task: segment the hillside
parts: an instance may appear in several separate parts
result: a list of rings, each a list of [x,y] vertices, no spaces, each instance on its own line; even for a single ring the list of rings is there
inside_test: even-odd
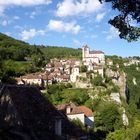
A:
[[[31,45],[25,42],[18,40],[17,40],[13,38],[8,36],[1,33],[0,34],[0,59],[10,59],[20,61],[24,61],[30,58],[34,55],[37,55],[39,57],[40,55],[45,56],[45,58],[49,60],[50,59],[55,57],[58,58],[80,58],[81,56],[81,51],[80,49],[76,49],[64,47],[50,46],[49,46]]]
[[[63,58],[61,59],[66,58],[74,58],[81,59],[82,55],[81,57],[82,53],[82,50],[81,49],[77,49],[65,47],[51,46],[39,46],[39,47],[44,54],[47,60],[51,59],[52,58]]]
[[[0,58],[1,60],[10,59],[17,61],[24,61],[28,59],[29,58],[33,57],[33,55],[35,55],[39,57],[42,57],[40,56],[44,54],[42,52],[38,47],[31,45],[29,45],[29,44],[22,41],[20,41],[8,36],[1,33],[0,34]]]

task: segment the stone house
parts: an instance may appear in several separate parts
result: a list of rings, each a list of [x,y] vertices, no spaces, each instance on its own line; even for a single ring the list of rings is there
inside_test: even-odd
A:
[[[93,112],[88,107],[84,106],[76,106],[75,104],[71,103],[69,104],[61,104],[57,106],[57,109],[61,111],[65,114],[66,114],[68,118],[72,120],[75,119],[79,119],[84,125],[85,127],[89,126],[87,127],[93,128],[94,126],[94,119]]]
[[[76,67],[72,67],[71,71],[70,80],[72,82],[76,82],[78,75],[79,77],[80,70],[79,66],[74,66]]]
[[[28,74],[20,77],[21,78],[16,78],[17,82],[17,84],[21,85],[20,84],[32,85],[36,85],[42,87],[46,86],[47,80],[47,74],[45,73],[30,73],[32,74]]]

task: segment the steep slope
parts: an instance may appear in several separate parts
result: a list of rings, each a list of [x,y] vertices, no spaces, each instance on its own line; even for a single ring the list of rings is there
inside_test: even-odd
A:
[[[29,58],[30,58],[34,55],[37,55],[38,57],[42,55],[43,55],[43,54],[40,49],[36,46],[30,45],[29,44],[22,41],[20,41],[8,36],[1,33],[0,34],[0,59],[2,60],[6,59],[10,59],[18,61],[24,61]]]

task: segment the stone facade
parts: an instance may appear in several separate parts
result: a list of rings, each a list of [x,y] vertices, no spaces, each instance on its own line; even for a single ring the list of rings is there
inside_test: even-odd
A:
[[[94,63],[94,62],[98,64],[105,64],[105,57],[104,52],[100,51],[90,51],[90,48],[86,45],[85,44],[82,48],[82,54],[83,62],[85,62],[88,66],[90,63]]]

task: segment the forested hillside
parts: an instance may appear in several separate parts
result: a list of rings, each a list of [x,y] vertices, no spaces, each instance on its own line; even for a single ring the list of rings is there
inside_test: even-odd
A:
[[[39,46],[39,47],[44,54],[47,60],[50,60],[52,58],[63,58],[61,59],[66,58],[74,58],[81,59],[82,55],[82,50],[80,49],[76,49],[64,47],[50,46]]]

